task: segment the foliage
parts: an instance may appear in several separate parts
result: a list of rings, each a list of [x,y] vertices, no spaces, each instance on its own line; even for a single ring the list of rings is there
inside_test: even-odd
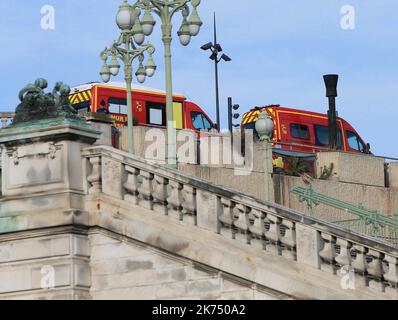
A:
[[[292,157],[288,159],[288,168],[285,169],[285,172],[289,175],[296,176],[300,176],[305,173],[310,173],[310,163],[300,158],[294,157]]]

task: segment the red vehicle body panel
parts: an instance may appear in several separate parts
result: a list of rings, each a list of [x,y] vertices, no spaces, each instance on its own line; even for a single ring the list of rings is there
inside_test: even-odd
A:
[[[326,143],[321,143],[321,139],[324,142],[325,134],[319,140],[319,134],[328,132],[324,129],[328,127],[328,115],[313,112],[276,106],[265,107],[268,113],[273,119],[275,126],[273,141],[284,149],[302,152],[319,152],[328,149],[327,140]],[[353,153],[364,153],[366,145],[355,129],[346,121],[341,118],[337,119],[340,138],[340,150]],[[254,124],[257,120],[260,113],[264,108],[252,110],[245,114],[242,121],[242,128],[254,127]],[[354,135],[358,142],[358,148],[353,148],[353,143]],[[306,130],[300,130],[301,133],[296,132],[298,127]]]
[[[88,91],[81,92],[72,90],[70,97],[71,102],[76,108],[81,103],[85,96],[90,96],[89,110],[84,111],[97,112],[105,112],[110,114],[115,121],[115,126],[121,127],[126,125],[128,119],[127,114],[113,113],[109,110],[109,99],[126,99],[127,97],[125,88],[108,85],[96,84]],[[162,105],[162,109],[165,119],[165,110],[166,98],[165,93],[148,90],[133,89],[132,97],[133,113],[137,125],[146,126],[165,127],[165,125],[151,125],[148,120],[147,103],[157,103]],[[180,119],[175,119],[177,122],[177,129],[189,129],[197,131],[193,123],[192,112],[201,113],[214,129],[216,127],[208,115],[199,106],[192,102],[187,101],[185,97],[181,95],[173,95],[173,103],[178,105],[173,108],[179,109],[181,105]]]

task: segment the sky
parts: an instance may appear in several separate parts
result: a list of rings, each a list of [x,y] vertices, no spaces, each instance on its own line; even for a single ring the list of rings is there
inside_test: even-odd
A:
[[[395,16],[398,11],[398,0],[248,0],[244,1],[216,0],[202,0],[198,10],[204,24],[199,35],[193,38],[189,46],[181,47],[176,34],[181,23],[181,15],[177,14],[173,19],[173,91],[184,93],[188,99],[197,103],[215,120],[215,99],[214,64],[209,58],[210,53],[199,49],[202,45],[213,40],[213,12],[217,13],[218,41],[232,62],[220,62],[220,95],[222,128],[227,127],[227,99],[230,95],[241,107],[241,114],[256,106],[279,104],[283,106],[326,113],[328,107],[322,75],[335,72],[340,75],[337,103],[339,115],[350,123],[367,143],[371,143],[373,153],[385,156],[398,157],[396,124],[398,116],[398,21]],[[119,30],[115,23],[115,16],[122,0],[0,0],[0,38],[2,42],[0,53],[2,68],[0,103],[0,111],[13,111],[18,103],[18,90],[39,77],[47,78],[51,89],[56,81],[62,81],[72,86],[100,79],[99,72],[101,67],[100,52],[119,36]],[[157,74],[144,85],[160,89],[165,89],[163,49],[159,19],[154,32],[148,39],[156,48],[154,59],[158,66]],[[44,5],[51,5],[55,10],[55,29],[43,30],[40,23],[43,17],[41,10]],[[347,13],[341,9],[348,4],[355,10],[349,21],[351,29],[342,28],[341,22],[346,21]],[[114,81],[124,81],[121,73]]]

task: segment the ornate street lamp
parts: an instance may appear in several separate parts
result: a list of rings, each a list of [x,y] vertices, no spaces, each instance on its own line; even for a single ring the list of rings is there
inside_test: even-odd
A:
[[[264,167],[265,201],[270,202],[270,177],[272,173],[273,169],[272,162],[272,147],[270,147],[270,142],[275,126],[273,121],[264,108],[259,117],[260,118],[256,121],[255,128],[259,135],[264,155]]]
[[[154,21],[151,22],[149,17],[145,13],[141,22],[139,18],[141,12],[128,4],[127,0],[125,0],[120,7],[116,17],[116,23],[121,30],[121,34],[118,40],[114,42],[111,46],[102,51],[101,58],[104,62],[100,73],[101,77],[104,82],[109,82],[111,76],[117,76],[120,69],[118,58],[123,62],[127,92],[128,124],[128,151],[134,154],[133,131],[133,117],[132,94],[132,64],[135,59],[139,59],[139,66],[135,74],[139,83],[145,82],[147,76],[152,77],[157,69],[152,56],[155,51],[154,45],[148,44],[141,47],[136,47],[134,43],[141,46],[145,39],[145,35],[152,32]],[[143,65],[145,51],[150,55],[145,66]],[[111,58],[108,65],[107,61],[109,57]]]
[[[219,57],[219,53],[223,51],[221,46],[217,41],[216,15],[214,12],[214,44],[210,42],[202,46],[201,49],[207,51],[207,50],[211,50],[212,54],[209,58],[215,62],[215,75],[216,97],[216,103],[217,125],[217,129],[221,131],[220,114],[219,90],[219,88],[218,64],[223,60],[226,62],[233,60],[230,57],[225,54],[221,54],[221,57]],[[232,132],[231,128],[230,131]]]
[[[182,45],[187,46],[190,42],[192,36],[196,36],[200,31],[200,28],[203,24],[199,17],[197,9],[200,4],[201,0],[139,0],[132,6],[145,12],[141,22],[143,33],[149,36],[153,30],[155,23],[151,13],[154,13],[160,17],[162,33],[162,39],[164,44],[165,56],[166,86],[166,103],[167,125],[167,164],[175,169],[177,166],[176,140],[175,125],[173,111],[173,100],[172,79],[171,56],[172,28],[172,18],[174,14],[180,11],[183,19],[182,24],[177,33]],[[189,3],[192,7],[192,12],[188,5]]]

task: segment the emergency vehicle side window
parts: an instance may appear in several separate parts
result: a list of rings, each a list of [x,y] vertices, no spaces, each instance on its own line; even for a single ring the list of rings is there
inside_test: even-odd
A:
[[[294,138],[308,140],[310,139],[310,135],[308,126],[300,124],[296,124],[292,123],[290,126],[291,136]]]
[[[166,109],[164,104],[151,102],[147,102],[146,106],[147,112],[147,124],[157,126],[166,126]]]
[[[109,98],[108,101],[108,109],[109,113],[127,115],[127,101],[126,99],[114,98]]]
[[[315,144],[319,146],[325,147],[329,146],[329,130],[328,126],[316,125],[314,125],[315,137]],[[342,148],[342,136],[341,131],[338,127],[337,138],[337,148],[340,149]]]
[[[196,130],[211,130],[212,128],[212,126],[208,120],[202,113],[196,112],[191,112],[191,116],[192,122],[193,125]]]
[[[361,140],[359,138],[355,133],[350,131],[346,131],[349,146],[353,149],[361,152],[365,152],[365,147]]]

